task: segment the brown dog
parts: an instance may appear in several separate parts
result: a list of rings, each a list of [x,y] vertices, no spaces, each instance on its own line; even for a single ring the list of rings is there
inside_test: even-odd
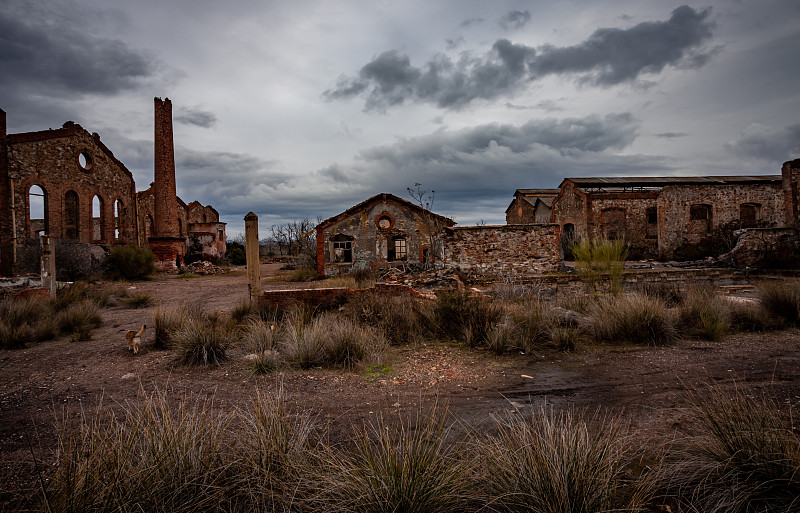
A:
[[[141,337],[146,329],[146,325],[143,325],[141,329],[138,332],[133,330],[128,330],[126,334],[126,338],[130,349],[135,355],[138,351],[141,343]]]

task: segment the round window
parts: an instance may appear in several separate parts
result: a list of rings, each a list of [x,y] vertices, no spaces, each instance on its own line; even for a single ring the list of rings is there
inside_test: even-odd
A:
[[[382,229],[389,229],[391,226],[391,220],[387,217],[384,216],[379,219],[379,227]]]
[[[87,171],[91,170],[93,163],[92,157],[90,155],[87,151],[82,151],[78,156],[78,162],[79,166],[82,170]]]

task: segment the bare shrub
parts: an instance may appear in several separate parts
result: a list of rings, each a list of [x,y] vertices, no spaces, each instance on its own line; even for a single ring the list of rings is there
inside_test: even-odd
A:
[[[778,280],[774,281],[763,282],[758,285],[759,298],[766,312],[773,316],[781,322],[790,325],[797,325],[800,320],[800,281],[794,280]]]
[[[673,319],[663,301],[638,293],[633,293],[619,296],[602,297],[592,304],[589,315],[589,329],[597,340],[613,342],[626,342],[653,345],[662,345],[670,343],[678,338]]]
[[[343,308],[344,314],[364,325],[371,326],[383,332],[391,344],[397,345],[416,341],[430,334],[433,328],[431,324],[430,313],[426,312],[426,307],[417,300],[410,297],[387,297],[383,295],[367,293],[350,296]]]
[[[471,332],[470,340],[465,341],[469,347],[485,342],[489,333],[502,316],[502,309],[489,299],[470,296],[467,292],[452,291],[439,293],[433,308],[433,318],[436,325],[436,331],[440,336],[454,340],[462,340],[466,328]]]
[[[587,421],[582,413],[571,410],[558,413],[544,406],[530,415],[497,419],[496,434],[475,441],[475,452],[481,463],[475,484],[485,497],[484,502],[505,511],[520,512],[563,513],[607,511],[635,511],[646,498],[623,482],[624,460],[627,449],[619,421],[613,418],[591,419]]]
[[[779,512],[797,511],[800,507],[800,439],[790,411],[782,411],[774,399],[765,396],[755,397],[739,389],[729,392],[711,388],[707,397],[694,393],[692,410],[699,423],[699,431],[693,436],[679,441],[662,469],[660,483],[666,493],[677,497],[680,503],[692,511],[744,513],[749,512]]]
[[[738,331],[763,331],[772,329],[779,323],[769,317],[763,306],[759,302],[747,301],[730,301],[728,305],[731,327]]]
[[[391,424],[382,418],[362,428],[356,437],[354,450],[345,452],[328,448],[324,455],[320,474],[313,477],[321,484],[321,506],[323,511],[376,513],[389,511],[410,513],[464,511],[466,467],[458,461],[455,448],[447,442],[446,411],[435,408],[427,413],[418,412],[415,419],[402,419]]]
[[[712,285],[691,286],[687,291],[683,302],[680,306],[680,324],[691,336],[698,336],[707,340],[719,340],[730,327],[729,303],[723,299]]]

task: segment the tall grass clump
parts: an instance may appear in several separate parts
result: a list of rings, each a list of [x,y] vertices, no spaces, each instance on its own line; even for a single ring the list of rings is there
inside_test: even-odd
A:
[[[322,486],[320,511],[376,513],[392,512],[401,513],[452,512],[464,511],[466,469],[457,457],[455,448],[447,442],[446,411],[435,408],[429,413],[418,412],[416,419],[390,423],[381,418],[363,427],[356,437],[352,451],[327,449],[320,475],[314,477]]]
[[[256,318],[259,314],[259,308],[257,302],[250,300],[245,300],[236,304],[230,313],[230,318],[237,322],[243,322],[251,318]]]
[[[182,306],[166,309],[157,309],[154,316],[154,334],[153,347],[157,349],[164,349],[173,348],[174,342],[175,334],[183,329],[192,321],[207,322],[207,317],[200,303],[188,303]]]
[[[777,319],[784,324],[793,325],[800,323],[800,281],[796,280],[776,280],[758,284],[758,290],[759,298],[766,312]]]
[[[155,272],[155,256],[149,248],[143,247],[133,244],[129,244],[124,246],[116,246],[111,249],[108,257],[109,271],[112,276],[117,278],[122,277],[133,280],[142,279]]]
[[[619,342],[653,345],[663,345],[671,343],[677,339],[677,333],[673,318],[666,306],[661,300],[638,293],[625,294],[627,295],[601,297],[591,305],[588,320],[590,330],[596,339],[600,341]]]
[[[535,297],[522,303],[506,304],[504,309],[505,313],[500,322],[491,328],[488,333],[486,339],[489,349],[498,354],[519,350],[527,353],[540,346],[551,341],[553,328],[562,325],[562,319],[558,318],[552,308],[544,302]]]
[[[361,363],[380,363],[384,357],[388,342],[382,334],[370,328],[361,326],[350,319],[336,314],[326,313],[312,319],[310,323],[305,323],[299,318],[292,319],[287,323],[280,347],[283,355],[287,361],[301,368],[325,365],[339,366],[350,369]]]
[[[690,511],[702,511],[712,513],[788,512],[800,510],[800,437],[790,411],[782,410],[774,399],[765,396],[752,398],[739,389],[728,393],[718,389],[711,389],[709,398],[695,393],[692,411],[699,422],[698,432],[692,437],[682,440],[662,468],[660,483],[664,492],[675,497]]]
[[[136,292],[127,296],[123,301],[125,305],[129,308],[136,309],[146,308],[155,304],[155,299],[153,295],[149,293],[145,292]]]
[[[316,432],[310,415],[306,412],[292,412],[281,390],[275,395],[262,395],[258,390],[250,408],[239,413],[243,428],[237,432],[237,446],[240,457],[236,462],[237,486],[239,493],[244,495],[251,511],[289,511],[299,489],[305,485],[305,469],[313,455]]]
[[[729,303],[721,297],[713,285],[703,285],[689,288],[679,309],[680,315],[679,321],[682,327],[688,334],[708,340],[719,340],[731,326]]]
[[[624,240],[611,240],[603,238],[594,240],[585,238],[576,242],[570,247],[576,263],[576,270],[586,282],[592,292],[596,292],[604,279],[608,280],[610,292],[617,294],[621,293],[624,268],[624,263],[628,256],[628,246]]]
[[[458,291],[440,292],[434,304],[432,314],[438,335],[453,340],[461,340],[470,346],[478,345],[486,341],[489,333],[492,329],[502,318],[502,309],[490,300],[485,298],[473,297],[468,293]]]
[[[172,340],[182,363],[189,365],[207,365],[212,364],[217,365],[226,360],[226,352],[232,341],[234,334],[231,327],[212,322],[200,320],[190,320],[183,327],[172,334]]]
[[[51,309],[47,300],[34,296],[21,299],[16,299],[8,297],[0,300],[0,349],[11,349],[23,347],[29,343],[52,339],[58,334],[58,327],[55,323]]]
[[[581,413],[571,410],[556,412],[544,406],[529,417],[520,415],[497,419],[496,433],[477,440],[475,452],[481,463],[475,484],[485,498],[483,502],[500,511],[544,513],[590,513],[602,511],[636,511],[646,497],[624,484],[626,446],[619,422],[615,419],[595,418],[589,423]]]
[[[71,304],[56,314],[55,318],[55,322],[60,332],[67,334],[72,334],[73,341],[84,340],[89,340],[91,337],[91,332],[102,325],[102,320],[97,303],[87,299]]]
[[[45,490],[42,510],[66,512],[146,511],[155,513],[220,511],[232,493],[226,458],[231,448],[225,435],[231,418],[212,412],[211,402],[191,402],[185,399],[172,401],[164,391],[156,391],[150,394],[141,393],[136,403],[125,404],[120,414],[98,407],[94,413],[83,413],[79,424],[73,428],[66,419],[60,430],[55,474]]]

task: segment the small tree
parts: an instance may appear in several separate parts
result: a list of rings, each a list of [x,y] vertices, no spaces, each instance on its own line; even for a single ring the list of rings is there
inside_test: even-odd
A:
[[[122,277],[129,279],[141,279],[155,272],[155,256],[149,248],[138,246],[134,244],[130,244],[123,246],[117,246],[111,249],[108,259],[110,273],[115,276]]]
[[[436,215],[432,212],[435,196],[435,190],[429,192],[422,190],[420,183],[415,183],[413,188],[407,186],[407,191],[414,202],[426,211],[422,213],[423,223],[428,234],[420,232],[420,240],[427,238],[429,249],[429,258],[426,264],[434,264],[437,252],[441,250],[442,244],[440,237],[440,233],[443,227],[442,223]]]

